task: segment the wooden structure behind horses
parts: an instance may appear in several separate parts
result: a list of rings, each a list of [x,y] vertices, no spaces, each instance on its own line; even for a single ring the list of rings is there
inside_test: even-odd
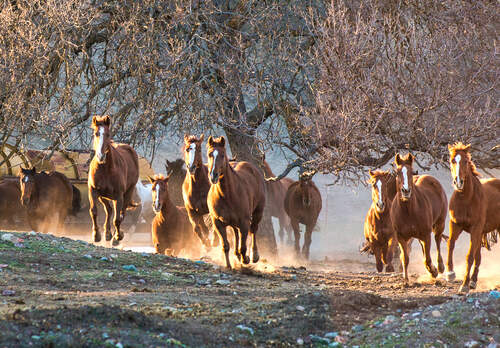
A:
[[[133,207],[132,198],[139,175],[139,168],[138,157],[135,151],[130,145],[114,143],[111,139],[110,132],[111,121],[109,116],[94,116],[92,120],[92,128],[94,132],[94,145],[95,155],[91,161],[88,180],[90,214],[92,221],[92,235],[94,243],[101,241],[101,235],[97,223],[97,200],[100,201],[104,208],[106,216],[106,220],[104,224],[105,236],[107,241],[111,240],[112,236],[110,229],[111,209],[113,204],[114,214],[114,222],[115,232],[113,238],[113,245],[117,245],[123,238],[123,234],[120,230],[120,225],[124,218],[127,207]]]
[[[286,193],[284,203],[285,210],[290,218],[292,227],[294,232],[294,244],[297,257],[300,253],[300,230],[299,223],[304,224],[306,228],[302,250],[303,257],[307,260],[309,259],[310,246],[312,239],[312,233],[322,208],[322,202],[321,193],[312,180],[311,175],[303,174],[299,176],[299,180],[290,185]]]
[[[409,153],[406,157],[401,158],[398,153],[395,158],[397,173],[396,184],[397,192],[391,207],[391,217],[392,225],[396,233],[402,253],[401,258],[404,270],[404,280],[408,284],[408,270],[409,258],[408,241],[413,237],[419,239],[425,258],[425,265],[427,270],[433,278],[444,271],[444,265],[440,250],[440,244],[444,229],[447,212],[447,200],[446,195],[439,181],[428,175],[421,175],[414,183],[412,166],[414,159],[413,155]],[[430,253],[432,230],[434,234],[438,254],[437,258],[438,270],[433,266]]]
[[[466,272],[460,290],[465,292],[476,287],[481,259],[481,240],[483,240],[483,245],[489,248],[491,242],[496,242],[498,233],[500,229],[500,179],[493,178],[485,179],[479,179],[479,174],[470,156],[470,146],[459,142],[448,146],[450,157],[450,166],[454,189],[449,204],[450,222],[449,231],[447,269],[447,280],[455,280],[455,273],[453,267],[453,252],[456,241],[462,231],[467,231],[470,235],[470,244],[468,253],[466,257]],[[474,263],[474,269],[471,278],[469,273]]]
[[[20,199],[22,204],[27,210],[27,214],[28,222],[32,230],[47,233],[55,228],[56,232],[62,231],[63,225],[66,219],[69,214],[75,214],[81,209],[81,200],[79,192],[69,181],[65,175],[58,172],[37,172],[36,168],[26,169],[21,167],[19,174],[19,180],[21,195]]]
[[[226,227],[231,226],[235,233],[235,254],[242,263],[247,264],[251,261],[247,253],[247,237],[249,232],[252,239],[252,262],[258,262],[259,258],[256,236],[266,203],[265,182],[262,172],[251,163],[242,161],[230,164],[227,156],[224,137],[214,138],[210,136],[207,143],[208,168],[211,185],[207,198],[207,204],[212,221],[223,243],[223,249],[227,267],[231,268],[229,257],[229,244],[226,233]]]
[[[293,180],[285,177],[278,181],[266,180],[266,189],[267,193],[266,208],[271,216],[276,217],[279,221],[279,235],[281,243],[284,243],[284,238],[285,232],[287,233],[288,241],[291,242],[291,237],[292,229],[289,216],[286,214],[284,203],[287,190],[293,184]],[[264,159],[261,166],[262,167],[265,177],[270,178],[275,176],[267,162]]]
[[[169,176],[156,175],[149,178],[152,185],[152,195],[153,207],[156,214],[152,223],[152,236],[153,246],[156,252],[163,254],[165,253],[176,256],[184,249],[193,252],[198,253],[200,249],[201,245],[193,232],[186,210],[183,206],[176,206],[170,198],[170,194],[168,189],[169,181]]]

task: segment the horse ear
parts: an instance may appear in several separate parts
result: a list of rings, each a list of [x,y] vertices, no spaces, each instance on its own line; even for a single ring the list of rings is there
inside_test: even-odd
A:
[[[214,143],[214,141],[213,136],[209,136],[207,143],[208,146],[212,147]]]
[[[369,170],[369,174],[371,178],[372,177],[374,176],[374,172],[371,170]]]
[[[187,143],[188,143],[189,137],[189,135],[188,134],[184,134],[184,142]]]
[[[31,172],[32,170],[35,175],[36,173],[36,168],[34,165],[31,169]]]
[[[203,132],[199,138],[199,141],[200,143],[203,142],[204,138],[204,134]]]
[[[465,151],[469,151],[469,150],[471,146],[471,144],[469,144],[465,146],[464,149]]]
[[[447,146],[450,153],[452,152],[453,146],[450,144],[447,145]]]
[[[219,138],[219,142],[222,147],[226,146],[225,145],[225,138],[224,136],[220,136]]]
[[[92,118],[92,122],[91,126],[92,128],[96,128],[97,126],[97,116],[93,116]]]
[[[411,164],[413,163],[415,156],[410,153],[408,153],[407,159],[410,163]]]
[[[167,166],[171,165],[172,161],[171,163],[167,158],[166,161]]]
[[[147,177],[150,183],[153,184],[154,182],[154,178],[148,175]]]
[[[108,128],[111,124],[111,120],[109,115],[105,115],[107,116],[104,116],[102,120],[104,125],[108,126]]]
[[[399,166],[401,163],[401,158],[398,152],[395,157],[395,159],[394,163]]]

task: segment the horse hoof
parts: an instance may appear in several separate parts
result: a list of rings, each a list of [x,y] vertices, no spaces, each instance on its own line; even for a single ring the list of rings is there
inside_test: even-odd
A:
[[[469,285],[470,289],[476,289],[477,283],[478,282],[472,281],[471,280]]]
[[[113,239],[112,242],[112,246],[118,246],[120,243],[120,241],[116,239]]]
[[[438,274],[438,270],[437,269],[433,267],[430,272],[432,278],[437,278]]]
[[[459,293],[465,294],[469,292],[469,286],[467,285],[463,285],[463,283],[459,289]]]
[[[441,263],[438,263],[438,269],[439,273],[443,273],[444,271],[444,265],[441,261]]]
[[[241,262],[244,264],[249,264],[250,262],[250,257],[247,255],[242,255],[241,258]]]
[[[385,272],[388,273],[394,272],[394,268],[393,266],[389,264],[389,265],[386,266]]]
[[[454,281],[456,279],[456,275],[454,271],[449,271],[451,272],[446,272],[446,280],[449,282]]]
[[[257,263],[259,261],[260,257],[259,253],[258,252],[254,252],[252,257],[252,261],[253,263]]]
[[[98,243],[101,241],[101,235],[98,231],[97,233],[93,233],[93,242]]]

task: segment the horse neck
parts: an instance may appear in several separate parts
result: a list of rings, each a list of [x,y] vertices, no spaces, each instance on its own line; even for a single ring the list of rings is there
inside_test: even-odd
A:
[[[387,195],[387,198],[389,202],[392,202],[397,193],[396,176],[389,173],[386,186],[387,187],[386,191]]]
[[[464,183],[464,189],[461,191],[463,192],[455,191],[461,198],[466,200],[470,200],[474,197],[475,193],[481,189],[481,183],[478,177],[472,173],[472,171],[469,167],[469,171],[468,174]]]
[[[167,197],[162,203],[161,213],[164,218],[166,218],[170,216],[176,215],[177,210],[176,207],[168,195]]]
[[[236,174],[233,169],[228,160],[226,156],[224,173],[223,173],[222,177],[220,177],[218,182],[216,185],[219,189],[220,191],[226,195],[232,192],[231,190],[233,186],[234,181],[236,178]]]
[[[104,163],[100,163],[96,160],[97,166],[97,168],[100,169],[104,170],[110,168],[108,169],[115,167],[115,162],[116,158],[115,153],[116,155],[116,149],[112,146],[112,142],[110,140],[109,143],[108,148],[109,150],[106,155],[106,159]],[[93,156],[96,157],[96,155]]]
[[[209,187],[210,185],[209,179],[208,176],[208,172],[209,171],[205,170],[205,166],[201,163],[201,165],[197,166],[195,170],[194,174],[192,174],[188,171],[186,171],[186,175],[189,179],[190,182],[192,186],[199,187]]]

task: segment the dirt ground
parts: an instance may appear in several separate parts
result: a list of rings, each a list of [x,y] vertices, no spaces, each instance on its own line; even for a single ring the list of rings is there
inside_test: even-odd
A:
[[[404,287],[400,274],[375,274],[373,264],[347,260],[333,264],[327,260],[302,267],[274,266],[263,261],[256,266],[228,271],[207,259],[197,261],[95,246],[86,242],[35,233],[2,232],[0,242],[0,347],[128,347],[183,346],[196,347],[343,346],[405,346],[411,341],[416,346],[461,346],[470,341],[483,347],[500,341],[500,301],[489,296],[488,292],[475,292],[467,297],[455,295],[460,282],[420,280],[413,274],[410,287]],[[458,327],[450,319],[459,310],[464,313],[477,313],[479,307],[485,313],[477,322]],[[439,308],[443,323],[423,320],[412,326],[410,318],[435,314],[435,308]],[[443,329],[451,329],[452,335],[443,337]],[[378,338],[385,328],[388,334]],[[393,327],[399,320],[402,327]]]

